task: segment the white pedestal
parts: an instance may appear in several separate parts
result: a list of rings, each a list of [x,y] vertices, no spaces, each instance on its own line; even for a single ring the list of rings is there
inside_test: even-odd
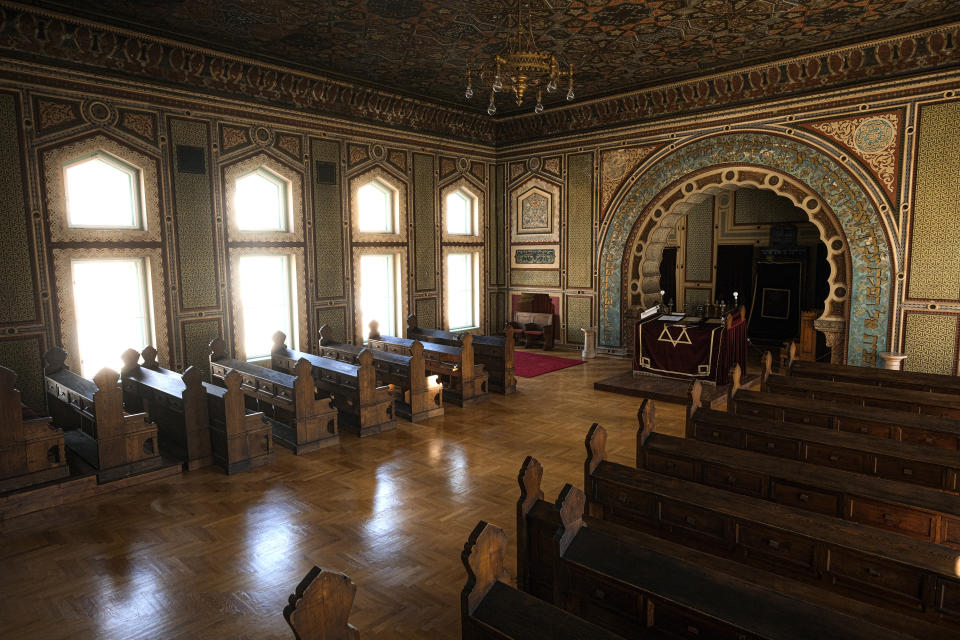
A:
[[[879,352],[879,356],[883,362],[884,368],[891,370],[901,370],[903,367],[903,361],[908,357],[904,354],[889,352]]]
[[[584,344],[582,352],[582,359],[591,359],[596,357],[596,353],[595,340],[597,327],[585,327],[581,329],[584,334]]]

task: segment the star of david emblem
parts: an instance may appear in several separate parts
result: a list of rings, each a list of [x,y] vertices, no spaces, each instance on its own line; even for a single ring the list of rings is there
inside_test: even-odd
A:
[[[657,340],[661,342],[670,342],[674,348],[679,344],[683,344],[688,345],[692,344],[691,340],[687,332],[687,327],[680,325],[674,325],[673,328],[680,328],[680,333],[676,336],[672,335],[669,329],[672,327],[669,325],[664,325],[661,333]]]

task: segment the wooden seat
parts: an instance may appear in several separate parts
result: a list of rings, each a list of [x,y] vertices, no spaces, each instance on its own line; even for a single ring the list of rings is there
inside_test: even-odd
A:
[[[65,364],[67,354],[62,348],[54,348],[46,353],[45,386],[49,406],[55,424],[64,429],[65,445],[89,468],[95,470],[99,484],[158,469],[165,465],[160,455],[157,426],[147,423],[145,413],[128,414],[124,412],[118,373],[108,368],[103,369],[90,381],[70,371]]]
[[[0,365],[0,494],[68,477],[70,473],[66,457],[63,431],[53,426],[51,417],[31,416],[33,412],[25,410],[21,400],[21,392],[16,388],[17,375],[9,369]]]
[[[208,415],[210,420],[211,450],[214,462],[229,475],[272,463],[274,458],[272,427],[262,412],[246,409],[245,395],[242,389],[242,374],[232,370],[225,375],[222,386],[203,382],[207,396]]]
[[[292,629],[297,640],[359,640],[360,636],[359,631],[348,621],[356,592],[356,585],[345,574],[327,570],[314,566],[306,575],[289,598],[289,602],[283,611],[284,618]]]
[[[427,375],[422,343],[414,342],[407,355],[371,350],[378,385],[388,385],[393,394],[396,414],[413,422],[419,422],[423,420],[444,415],[443,396],[443,387],[437,375]],[[358,365],[360,355],[365,349],[356,345],[334,342],[331,336],[331,330],[328,325],[323,325],[319,332],[320,336],[318,354],[323,357]]]
[[[124,405],[130,411],[147,411],[152,422],[157,425],[161,451],[170,458],[181,461],[189,471],[212,464],[207,393],[204,388],[200,370],[189,366],[182,376],[172,371],[160,367],[156,360],[157,351],[152,347],[147,347],[142,351],[143,365],[139,363],[142,354],[131,348],[123,354],[124,367],[121,371],[121,383]]]
[[[796,579],[879,606],[893,607],[902,613],[955,629],[960,628],[960,609],[951,603],[960,602],[960,580],[956,574],[960,553],[951,548],[833,518],[609,462],[606,456],[606,430],[594,424],[587,436],[588,455],[585,464],[585,487],[591,515]]]
[[[626,637],[779,638],[854,638],[877,637],[904,638],[910,636],[824,605],[815,597],[807,600],[796,595],[813,592],[780,580],[784,587],[773,589],[743,580],[737,566],[727,565],[731,572],[717,571],[707,563],[691,562],[688,550],[585,516],[586,494],[567,483],[554,504],[544,502],[538,480],[543,475],[538,462],[528,457],[520,471],[521,498],[518,504],[518,535],[527,539],[518,543],[518,565],[520,586],[525,588],[531,575],[541,576],[541,590],[564,609]],[[932,637],[949,637],[943,630],[921,623]],[[843,607],[855,611],[864,611],[840,598]],[[902,626],[889,616],[881,615],[878,619]]]
[[[318,392],[312,371],[313,367],[308,360],[300,358],[283,372],[227,357],[225,341],[219,338],[211,341],[210,366],[211,380],[222,385],[226,375],[231,370],[239,371],[242,378],[241,388],[249,400],[248,406],[260,410],[267,409],[273,428],[273,437],[277,442],[298,454],[337,444],[339,440],[337,412],[327,394]]]
[[[506,395],[516,392],[516,378],[514,374],[514,329],[508,324],[505,328],[505,336],[473,335],[472,342],[475,362],[484,366],[488,376],[490,391]],[[463,333],[457,333],[419,327],[416,315],[412,314],[407,317],[407,338],[420,340],[425,343],[445,344],[451,346],[461,346]]]
[[[396,427],[393,398],[388,387],[377,385],[373,354],[370,350],[362,350],[358,355],[354,364],[292,350],[285,345],[286,335],[278,331],[273,337],[274,346],[271,352],[271,366],[275,372],[293,372],[299,367],[306,372],[300,362],[310,363],[314,382],[318,390],[331,396],[333,406],[339,411],[340,424],[354,431],[361,437],[377,434]]]

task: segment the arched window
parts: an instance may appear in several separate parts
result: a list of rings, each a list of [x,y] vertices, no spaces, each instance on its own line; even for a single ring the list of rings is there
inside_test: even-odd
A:
[[[395,193],[391,188],[380,181],[375,179],[361,186],[357,191],[358,205],[358,217],[357,222],[358,230],[365,233],[396,233]]]
[[[449,193],[446,197],[446,230],[448,235],[475,235],[475,219],[476,199],[461,188]]]
[[[241,231],[265,231],[288,232],[290,227],[289,194],[287,181],[263,167],[259,167],[235,179],[235,214],[236,227]]]
[[[63,165],[67,222],[69,228],[122,229],[143,229],[141,177],[139,170],[104,152],[100,151],[68,162]]]

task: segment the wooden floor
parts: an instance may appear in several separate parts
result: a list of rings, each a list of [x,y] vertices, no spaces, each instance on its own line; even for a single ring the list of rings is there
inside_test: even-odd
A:
[[[343,434],[340,446],[296,457],[278,446],[275,464],[231,477],[206,469],[0,523],[0,638],[91,638],[292,639],[281,613],[290,593],[313,564],[346,572],[359,586],[352,619],[364,638],[459,638],[459,592],[466,579],[459,555],[472,528],[482,519],[504,527],[511,539],[510,572],[515,575],[515,504],[518,494],[516,475],[525,455],[534,455],[543,463],[545,496],[552,501],[566,481],[583,487],[584,438],[591,422],[600,422],[610,431],[608,450],[613,461],[634,463],[637,399],[592,389],[595,381],[630,369],[629,360],[602,356],[585,364],[518,382],[518,392],[508,397],[493,395],[488,403],[463,409],[447,405],[446,416],[415,425],[400,420],[397,430],[362,439]],[[661,404],[657,406],[658,431],[679,434],[683,414],[680,406]]]

